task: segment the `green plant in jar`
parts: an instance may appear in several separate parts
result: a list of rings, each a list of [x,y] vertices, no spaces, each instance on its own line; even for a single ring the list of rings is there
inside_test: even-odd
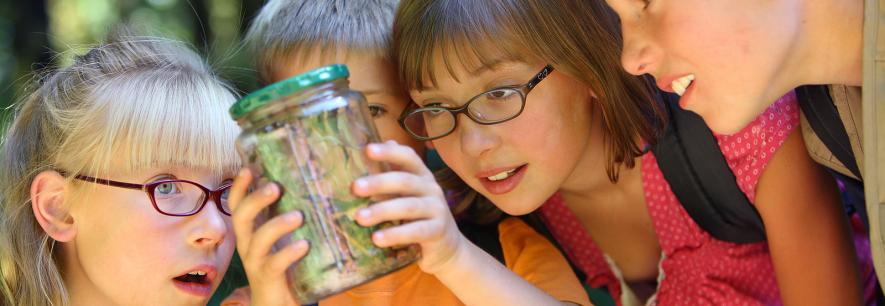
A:
[[[231,114],[244,129],[238,141],[238,148],[248,167],[265,179],[278,183],[283,191],[281,198],[269,211],[269,217],[295,210],[301,211],[304,216],[304,225],[277,243],[278,248],[300,239],[309,241],[310,249],[307,255],[288,270],[291,288],[302,303],[310,303],[396,270],[414,261],[417,256],[416,248],[378,248],[372,243],[371,234],[379,227],[363,227],[354,222],[354,215],[358,209],[370,204],[371,200],[354,196],[349,188],[355,179],[385,169],[384,165],[367,160],[363,150],[368,143],[379,141],[363,95],[349,89],[346,82],[347,70],[343,65],[332,65],[308,72],[269,86],[245,97],[232,107]]]

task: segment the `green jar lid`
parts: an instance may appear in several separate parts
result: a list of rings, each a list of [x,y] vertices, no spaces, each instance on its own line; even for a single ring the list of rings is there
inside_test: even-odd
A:
[[[298,92],[313,86],[341,78],[349,77],[349,72],[346,66],[341,64],[333,64],[316,69],[272,84],[258,90],[242,98],[233,105],[230,109],[230,113],[235,120],[239,119],[254,110],[261,107],[270,102],[287,95]]]

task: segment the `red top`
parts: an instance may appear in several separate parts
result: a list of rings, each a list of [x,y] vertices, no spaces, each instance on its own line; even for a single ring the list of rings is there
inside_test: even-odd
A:
[[[652,299],[662,305],[728,305],[781,304],[779,293],[767,243],[739,244],[720,241],[712,237],[695,223],[681,205],[665,180],[653,154],[649,152],[641,158],[641,170],[645,199],[663,254],[657,294]],[[755,202],[755,188],[767,163],[793,130],[799,126],[799,110],[795,95],[791,92],[774,103],[759,117],[738,133],[727,136],[717,135],[718,144],[741,189],[751,202]],[[559,196],[554,196],[541,207],[541,214],[550,230],[574,263],[588,275],[588,284],[594,287],[607,287],[619,306],[621,289],[618,280],[606,262],[602,253],[574,215],[564,204]]]

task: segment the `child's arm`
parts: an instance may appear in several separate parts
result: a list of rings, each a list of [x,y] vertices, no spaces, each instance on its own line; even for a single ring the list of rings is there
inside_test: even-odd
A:
[[[251,294],[249,286],[245,286],[237,289],[230,293],[220,304],[220,306],[251,306]]]
[[[559,305],[563,304],[510,271],[491,256],[468,241],[457,228],[441,190],[431,173],[412,149],[390,141],[385,143],[368,145],[367,156],[374,160],[391,164],[400,170],[365,177],[354,182],[353,191],[357,196],[397,196],[392,199],[376,203],[358,212],[356,218],[361,225],[368,226],[391,220],[407,220],[405,224],[377,231],[373,236],[373,242],[382,247],[413,244],[420,244],[422,256],[418,263],[422,270],[434,275],[467,305]]]
[[[758,183],[756,205],[763,219],[778,283],[784,304],[789,305],[862,305],[861,288],[856,258],[844,210],[832,178],[808,157],[800,131],[797,127],[771,159]]]
[[[579,305],[591,305],[590,301],[586,291],[567,260],[557,247],[549,240],[519,218],[513,217],[508,217],[498,223],[499,235],[504,261],[509,269],[536,287],[551,295],[561,301],[569,301]]]
[[[305,255],[309,249],[305,240],[297,241],[273,254],[271,252],[273,244],[284,235],[293,231],[300,227],[302,222],[302,217],[298,211],[276,216],[255,230],[254,221],[260,212],[279,198],[280,189],[276,184],[270,183],[263,186],[254,192],[247,194],[248,187],[252,180],[252,174],[245,168],[240,173],[235,180],[230,190],[228,201],[232,209],[232,220],[237,242],[237,249],[242,259],[244,268],[251,288],[251,305],[262,306],[287,306],[298,305],[294,298],[289,290],[285,274],[287,268]]]

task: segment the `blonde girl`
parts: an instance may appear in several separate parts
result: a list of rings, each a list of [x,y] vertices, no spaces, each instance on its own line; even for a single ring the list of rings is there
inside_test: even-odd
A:
[[[70,65],[52,70],[37,78],[19,104],[3,139],[0,169],[0,259],[0,305],[205,305],[227,269],[234,247],[226,199],[229,182],[238,169],[240,160],[233,149],[238,128],[225,111],[236,99],[227,86],[213,74],[204,60],[177,42],[158,38],[132,37],[120,32],[82,55],[76,56]]]

